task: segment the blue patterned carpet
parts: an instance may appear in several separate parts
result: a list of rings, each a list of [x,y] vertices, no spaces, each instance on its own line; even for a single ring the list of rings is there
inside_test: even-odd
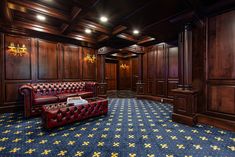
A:
[[[64,156],[68,157],[72,156],[99,157],[198,157],[207,156],[230,157],[235,156],[235,133],[230,132],[207,126],[199,125],[195,127],[191,127],[171,122],[172,105],[157,103],[153,101],[130,99],[110,99],[109,112],[108,116],[94,119],[90,119],[84,122],[74,124],[59,128],[50,132],[46,131],[41,128],[41,122],[40,118],[25,120],[22,118],[22,114],[6,114],[0,115],[0,157],[19,156],[19,157],[30,156],[49,156],[53,157],[58,156]]]

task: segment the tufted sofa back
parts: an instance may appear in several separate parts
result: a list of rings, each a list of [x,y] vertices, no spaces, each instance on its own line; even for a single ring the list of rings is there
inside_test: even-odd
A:
[[[35,83],[31,84],[31,85],[33,89],[33,94],[34,96],[38,96],[55,95],[65,93],[74,93],[78,92],[85,91],[86,82],[59,82],[55,83]]]

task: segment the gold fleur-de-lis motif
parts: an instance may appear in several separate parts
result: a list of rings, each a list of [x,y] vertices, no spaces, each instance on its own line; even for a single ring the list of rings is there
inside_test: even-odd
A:
[[[151,148],[151,144],[149,143],[145,143],[144,146],[146,148]]]
[[[159,135],[156,135],[156,138],[159,139],[163,139],[163,137]]]
[[[81,130],[85,131],[87,128],[84,127],[79,130]]]
[[[12,153],[15,153],[21,149],[22,148],[14,148],[8,152]]]
[[[148,135],[142,135],[143,139],[148,139]]]
[[[129,153],[129,157],[136,157],[136,154],[134,153]]]
[[[64,155],[68,152],[66,150],[62,150],[56,155],[61,156],[66,156]]]
[[[235,138],[230,138],[231,140],[235,142]]]
[[[80,157],[85,153],[82,151],[77,151],[75,155],[76,156]]]
[[[15,143],[16,143],[22,140],[21,138],[17,138],[13,140],[11,141]]]
[[[91,157],[100,157],[101,153],[102,152],[94,152],[93,156]]]
[[[82,134],[76,134],[75,137],[81,137]]]
[[[179,139],[175,136],[170,136],[172,140],[176,140]]]
[[[91,130],[95,131],[99,128],[94,128]]]
[[[98,145],[96,145],[101,147],[104,146],[104,142],[98,142]]]
[[[89,134],[88,136],[89,138],[93,138],[94,134]]]
[[[112,152],[111,155],[111,157],[118,157],[118,153]]]
[[[68,145],[73,145],[77,142],[73,141],[70,141],[69,140]]]
[[[202,149],[201,145],[197,144],[198,145],[194,144],[193,146],[196,150],[201,149]]]
[[[135,147],[135,143],[129,143],[129,147],[133,147],[131,148]]]
[[[69,133],[65,133],[61,136],[66,137],[70,134]]]
[[[119,147],[120,142],[119,144],[119,142],[114,142],[113,145],[115,147]]]
[[[177,144],[176,147],[177,145],[178,149],[185,149],[184,145],[182,144]]]
[[[115,135],[115,138],[120,138],[120,134],[116,134],[118,135]]]
[[[218,141],[225,141],[220,137],[216,137],[214,138]]]
[[[10,138],[2,137],[4,138],[0,138],[0,141],[3,142],[8,140]]]
[[[41,154],[43,155],[47,155],[52,151],[50,150],[46,150],[48,149],[44,150]]]
[[[185,136],[185,139],[188,140],[193,140],[191,136]]]
[[[166,144],[160,144],[161,148],[163,149],[167,149],[168,147],[168,145]]]
[[[84,146],[88,146],[90,142],[88,141],[84,141],[82,145]]]
[[[31,154],[37,149],[30,149],[26,151],[25,154]]]
[[[214,145],[210,145],[210,147],[214,150],[220,150],[220,148],[218,146]]]
[[[61,141],[56,141],[58,140],[54,141],[54,143],[52,144],[57,145],[61,143]]]
[[[6,147],[4,147],[0,146],[0,152],[6,149]]]
[[[231,151],[235,151],[235,146],[227,146],[227,148],[231,150]]]
[[[101,138],[107,138],[107,134],[103,134],[102,133]]]
[[[29,139],[24,143],[31,143],[35,141],[34,139]]]
[[[207,141],[209,139],[203,136],[200,136],[199,138],[204,141]]]

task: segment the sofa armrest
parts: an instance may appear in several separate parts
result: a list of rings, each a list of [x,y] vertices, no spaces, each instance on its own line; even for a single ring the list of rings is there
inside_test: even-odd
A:
[[[93,96],[96,97],[97,95],[97,83],[95,82],[86,82],[85,87],[85,91],[92,92],[93,92]]]
[[[22,85],[19,89],[19,93],[24,96],[24,114],[26,118],[30,117],[31,116],[32,104],[33,99],[32,96],[33,89],[31,85],[29,84],[25,84],[27,85]]]

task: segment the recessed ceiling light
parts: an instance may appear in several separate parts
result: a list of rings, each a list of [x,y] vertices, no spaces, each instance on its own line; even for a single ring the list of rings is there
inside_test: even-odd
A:
[[[37,17],[36,15],[37,19],[41,21],[45,21],[46,19],[46,17],[42,15],[37,15]]]
[[[139,34],[139,30],[135,29],[134,31],[133,29],[133,34],[138,35]]]
[[[101,22],[107,22],[108,20],[108,18],[104,16],[101,16],[100,19]]]
[[[85,29],[85,33],[90,34],[91,34],[91,30],[89,29]]]

